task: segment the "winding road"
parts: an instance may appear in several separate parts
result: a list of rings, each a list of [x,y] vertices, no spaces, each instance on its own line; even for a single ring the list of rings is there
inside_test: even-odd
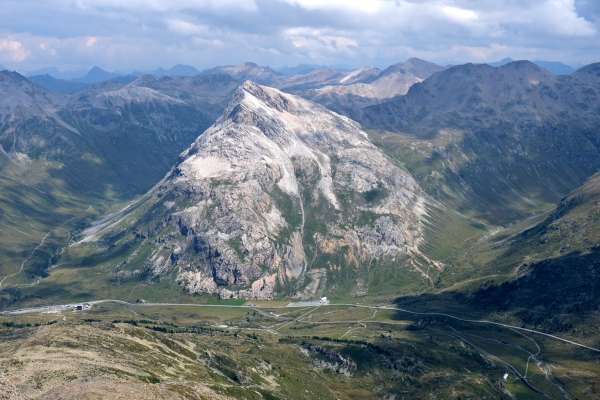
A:
[[[347,303],[339,303],[335,304],[323,304],[311,307],[307,313],[302,315],[275,328],[275,330],[279,330],[290,323],[295,322],[319,308],[344,307],[349,307],[376,310],[387,310],[405,313],[412,315],[444,318],[467,323],[489,325],[505,329],[525,332],[542,336],[550,339],[598,353],[600,353],[600,349],[581,343],[542,331],[489,320],[464,318],[449,314],[437,312],[420,312],[392,306],[373,306],[361,304]],[[230,305],[183,303],[131,303],[126,301],[114,299],[103,299],[79,303],[34,307],[0,312],[3,315],[16,315],[33,313],[56,312],[74,309],[77,305],[85,303],[92,306],[107,303],[114,303],[128,306],[145,307],[179,307],[183,306],[190,307],[234,308],[255,309],[289,309],[294,307],[293,305],[271,306]],[[306,308],[304,305],[299,308]]]

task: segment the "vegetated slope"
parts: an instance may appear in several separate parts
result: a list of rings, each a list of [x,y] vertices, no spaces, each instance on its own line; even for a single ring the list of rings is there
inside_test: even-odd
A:
[[[154,398],[189,399],[379,399],[403,395],[415,399],[462,399],[466,398],[495,399],[524,394],[533,399],[544,398],[541,394],[527,388],[514,372],[495,356],[508,358],[517,372],[524,370],[528,352],[536,352],[534,343],[516,334],[458,327],[450,329],[444,324],[423,320],[387,324],[374,322],[357,331],[344,325],[312,325],[278,336],[253,327],[270,321],[254,310],[246,310],[227,317],[233,311],[158,310],[146,312],[138,308],[140,314],[133,319],[127,310],[115,310],[112,314],[96,310],[84,315],[69,314],[66,322],[55,316],[43,316],[22,321],[3,318],[0,328],[0,363],[3,367],[0,380],[3,395],[11,400],[20,398],[68,400],[85,398],[142,399]],[[543,358],[529,367],[528,380],[537,389],[554,397],[562,390],[584,398],[598,388],[593,358],[552,351],[545,346]],[[568,372],[561,368],[549,368],[556,361],[568,361],[579,360]],[[249,328],[232,329],[239,323]],[[505,372],[511,373],[508,379],[501,379]]]
[[[166,78],[156,79],[145,77],[128,84],[108,82],[70,96],[50,93],[15,72],[0,72],[0,186],[2,204],[0,246],[0,280],[11,274],[4,286],[21,279],[13,274],[22,270],[44,275],[54,252],[39,246],[60,244],[53,238],[60,231],[61,241],[68,240],[68,230],[87,217],[93,218],[113,204],[146,190],[163,177],[186,147],[218,117],[238,83],[226,76]],[[36,256],[43,253],[46,259],[37,268],[31,267]]]
[[[0,107],[0,145],[5,153],[11,155],[20,154],[29,158],[55,161],[63,166],[54,172],[77,190],[94,190],[101,194],[108,186],[117,191],[132,193],[146,189],[161,178],[184,149],[219,115],[236,85],[235,81],[224,76],[204,78],[141,78],[129,84],[107,83],[70,96],[62,96],[51,93],[32,83],[17,73],[3,72],[0,76],[2,84],[2,103]]]
[[[573,76],[555,76],[527,61],[518,61],[496,68],[486,65],[469,64],[453,67],[438,73],[412,87],[407,94],[377,105],[366,107],[359,118],[365,126],[379,131],[398,132],[399,136],[386,134],[380,142],[385,149],[393,148],[397,141],[405,142],[411,137],[409,146],[417,150],[416,154],[397,144],[396,156],[408,164],[425,189],[447,204],[466,212],[473,212],[494,224],[506,224],[528,216],[531,212],[555,203],[564,195],[581,184],[600,168],[600,87],[597,80],[582,72]]]
[[[431,277],[427,269],[442,267],[420,252],[428,203],[419,186],[407,172],[397,167],[372,143],[356,123],[307,100],[246,81],[237,92],[222,117],[196,140],[169,174],[139,201],[87,229],[78,245],[82,249],[105,252],[109,249],[120,249],[129,256],[112,260],[113,273],[160,277],[173,275],[188,292],[217,293],[222,297],[271,298],[276,295],[300,293],[310,297],[323,291],[367,293],[377,274],[388,274],[379,285],[382,294],[403,285],[418,285]],[[405,279],[410,270],[419,272],[410,279]]]
[[[222,110],[236,85],[234,81],[224,76],[212,76],[205,78],[183,77],[154,79],[150,77],[142,77],[127,85],[103,86],[75,95],[60,112],[61,117],[83,133],[95,159],[94,171],[109,171],[114,174],[108,181],[120,192],[137,193],[146,190],[163,176],[177,159],[178,154],[215,120]]]
[[[600,190],[600,175],[594,175],[586,183],[563,198],[556,207],[539,222],[528,228],[508,236],[503,232],[489,239],[496,255],[494,259],[472,271],[472,275],[487,274],[490,278],[480,281],[484,286],[472,285],[463,287],[464,291],[457,297],[443,303],[449,292],[428,298],[432,303],[451,305],[457,300],[468,308],[461,310],[465,313],[494,313],[496,319],[503,314],[516,318],[528,326],[549,331],[566,331],[578,336],[585,336],[585,331],[594,336],[598,334],[591,326],[598,316],[600,309]]]
[[[515,252],[516,248],[520,248],[519,254],[529,253],[531,258],[545,258],[564,255],[573,252],[587,252],[600,245],[600,174],[595,174],[580,187],[573,191],[560,201],[556,208],[542,221],[514,238],[514,244],[512,252]]]
[[[490,284],[474,292],[468,300],[479,309],[511,314],[517,317],[525,324],[553,331],[568,331],[582,333],[590,330],[589,326],[600,310],[600,175],[595,175],[582,186],[565,197],[545,219],[526,230],[496,243],[502,252],[490,267],[500,270],[512,269],[513,278],[499,284]]]

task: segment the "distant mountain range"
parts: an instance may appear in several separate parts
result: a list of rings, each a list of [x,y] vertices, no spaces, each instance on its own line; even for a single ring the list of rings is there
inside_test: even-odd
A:
[[[250,62],[239,65],[219,66],[202,71],[192,66],[179,64],[167,69],[161,68],[148,71],[134,71],[130,73],[111,72],[97,66],[93,67],[84,74],[73,72],[68,73],[60,71],[56,68],[47,68],[35,71],[28,75],[33,81],[51,91],[62,93],[73,93],[81,90],[87,85],[96,84],[115,79],[121,79],[127,82],[145,74],[156,76],[194,76],[200,74],[209,74],[224,73],[240,81],[248,79],[298,93],[304,91],[304,95],[335,109],[343,104],[341,111],[348,113],[367,104],[363,99],[378,99],[406,93],[410,85],[443,68],[419,59],[410,59],[405,62],[393,65],[383,70],[366,67],[352,70],[315,65],[302,65],[273,69]],[[573,68],[560,62],[542,61],[533,61],[539,66],[557,75],[567,75],[574,72]],[[502,66],[513,61],[510,57],[489,64],[493,66]],[[356,74],[352,80],[341,81],[348,75]],[[364,74],[371,74],[372,80]],[[346,98],[339,100],[339,95]],[[401,79],[392,83],[393,79]]]

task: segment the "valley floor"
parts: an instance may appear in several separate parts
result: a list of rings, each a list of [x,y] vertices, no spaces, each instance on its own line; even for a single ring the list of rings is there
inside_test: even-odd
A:
[[[175,304],[133,304],[111,301],[91,302],[89,309],[78,311],[70,306],[0,315],[0,382],[2,399],[180,398],[185,399],[299,399],[452,398],[494,399],[503,398],[552,399],[593,398],[600,393],[599,351],[575,340],[569,343],[515,326],[490,324],[433,313],[420,313],[389,306],[333,305],[310,307],[288,307],[284,304],[268,304],[231,306]]]

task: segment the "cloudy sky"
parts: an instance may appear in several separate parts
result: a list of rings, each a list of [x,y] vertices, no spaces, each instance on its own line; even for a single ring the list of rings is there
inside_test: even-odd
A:
[[[353,66],[366,65],[383,66],[416,56],[440,63],[479,62],[496,60],[504,57],[553,60],[579,65],[600,60],[600,1],[596,0],[248,0],[0,0],[0,65],[25,72],[52,66],[65,70],[80,70],[96,65],[113,70],[150,69],[160,66],[167,67],[180,63],[193,65],[200,68],[249,60],[274,66],[295,65],[301,63]]]

